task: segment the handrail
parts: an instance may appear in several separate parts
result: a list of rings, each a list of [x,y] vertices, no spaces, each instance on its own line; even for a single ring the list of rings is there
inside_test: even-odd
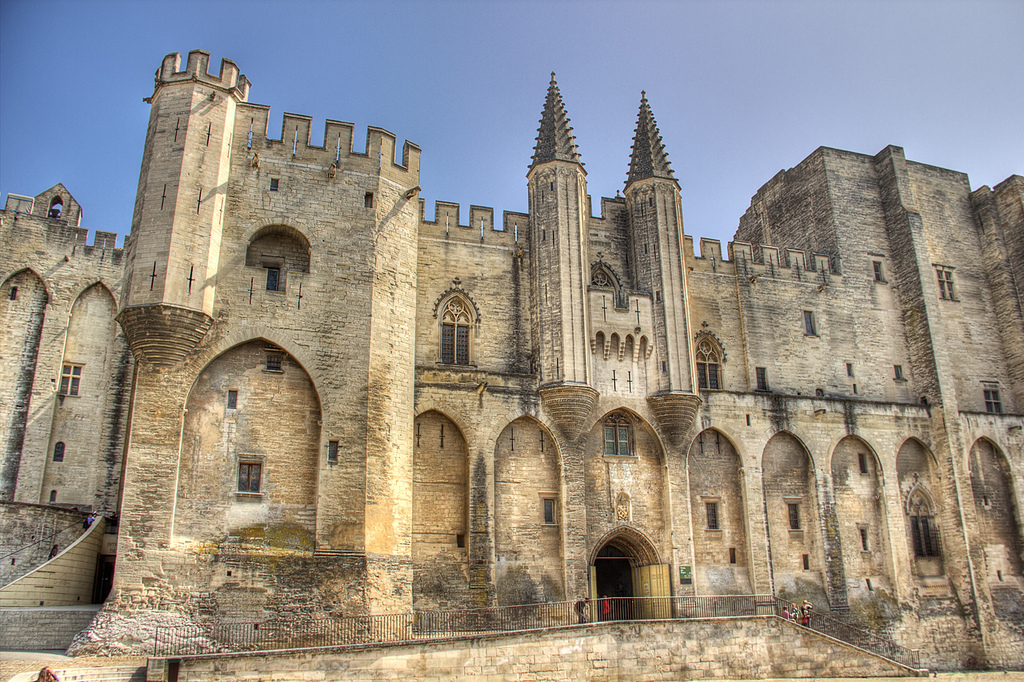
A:
[[[728,617],[779,617],[788,603],[770,594],[754,595],[693,596],[624,598],[571,602],[549,602],[523,605],[440,611],[417,611],[413,613],[314,619],[299,622],[282,620],[259,623],[221,623],[156,628],[153,655],[160,657],[315,647],[406,642],[418,639],[438,639],[555,628],[602,621],[655,620],[689,620]],[[913,669],[920,669],[919,651],[908,649],[882,637],[822,614],[814,614],[810,629]]]

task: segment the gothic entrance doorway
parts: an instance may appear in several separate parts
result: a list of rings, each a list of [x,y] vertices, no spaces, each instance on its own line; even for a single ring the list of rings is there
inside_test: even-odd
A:
[[[649,618],[666,618],[671,616],[671,600],[670,565],[661,563],[657,552],[653,545],[642,533],[631,528],[620,528],[604,538],[592,555],[590,563],[590,595],[594,609],[594,620]]]

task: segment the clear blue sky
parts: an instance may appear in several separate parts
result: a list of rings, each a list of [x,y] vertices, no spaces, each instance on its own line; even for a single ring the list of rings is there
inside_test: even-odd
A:
[[[996,184],[1024,167],[1024,1],[889,2],[620,2],[539,0],[516,2],[258,2],[0,0],[0,193],[36,194],[61,181],[84,206],[83,227],[126,233],[129,229],[148,115],[153,74],[165,53],[207,49],[215,69],[222,57],[230,57],[251,80],[250,101],[272,106],[271,135],[279,138],[283,111],[314,116],[314,143],[320,143],[325,117],[353,122],[361,145],[367,125],[381,126],[423,147],[421,184],[431,217],[435,199],[526,211],[525,179],[550,72],[555,70],[596,201],[623,188],[641,90],[645,88],[681,186],[686,230],[690,235],[730,239],[753,193],[781,169],[792,167],[822,144],[874,155],[888,143],[903,146],[909,159],[968,172],[973,186]]]

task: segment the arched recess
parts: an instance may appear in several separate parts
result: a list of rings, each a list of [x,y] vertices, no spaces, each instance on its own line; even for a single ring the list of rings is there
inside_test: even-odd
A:
[[[891,554],[884,503],[881,466],[874,450],[863,440],[854,436],[847,436],[839,441],[832,453],[831,468],[836,514],[843,551],[843,564],[849,596],[854,599],[868,597],[876,588],[892,592]]]
[[[982,437],[973,444],[970,455],[972,489],[980,538],[985,550],[985,564],[988,582],[992,588],[1012,588],[1019,592],[1024,586],[1024,572],[1021,537],[1018,512],[1010,468],[1004,453],[990,440]]]
[[[426,411],[415,418],[414,434],[412,512],[413,608],[424,610],[459,608],[469,605],[468,582],[468,479],[468,447],[461,431],[451,419],[437,411]]]
[[[26,269],[10,275],[0,286],[0,357],[5,358],[0,364],[0,385],[6,388],[0,392],[0,500],[9,501],[14,499],[21,459],[28,413],[34,380],[41,334],[49,294],[43,281],[34,271]]]
[[[687,471],[689,482],[695,564],[694,569],[694,586],[697,594],[751,594],[749,547],[742,466],[738,453],[729,439],[716,429],[707,429],[699,434],[690,447],[687,458]]]
[[[924,582],[944,575],[942,532],[938,522],[938,515],[944,503],[937,464],[933,455],[924,444],[912,437],[904,442],[897,454],[896,463],[897,475],[901,497],[901,508],[905,518],[906,538],[905,546],[911,561],[913,575]]]
[[[769,536],[772,574],[776,593],[784,599],[792,600],[810,598],[812,602],[827,603],[824,587],[824,557],[821,540],[819,511],[813,464],[810,455],[800,441],[789,432],[780,432],[772,437],[765,446],[762,458],[763,486]],[[807,595],[817,595],[816,599]]]
[[[309,241],[299,230],[287,225],[277,224],[264,227],[253,234],[247,248],[245,265],[267,269],[266,289],[273,291],[284,291],[288,272],[308,273],[310,269],[310,261],[311,253]]]
[[[116,481],[120,471],[124,428],[127,416],[131,360],[130,352],[115,320],[117,305],[112,293],[101,283],[95,283],[80,294],[72,306],[67,328],[58,384],[58,395],[51,423],[49,450],[53,450],[57,442],[66,442],[65,456],[62,462],[47,461],[43,485],[44,490],[58,490],[61,501],[84,509],[101,508],[114,513],[116,500],[109,490],[111,481]]]
[[[523,416],[508,424],[497,438],[494,459],[494,502],[495,578],[498,603],[504,605],[558,601],[565,598],[562,535],[563,508],[559,454],[555,441],[543,425],[531,418]]]
[[[290,354],[260,338],[235,346],[213,359],[200,373],[188,394],[182,436],[174,530],[176,541],[231,542],[245,548],[271,547],[312,552],[315,542],[321,410],[316,388],[304,368]]]
[[[589,557],[589,583],[591,599],[610,598],[611,614],[605,613],[599,602],[595,602],[595,617],[605,619],[670,618],[670,606],[667,599],[651,599],[635,600],[631,597],[671,597],[671,582],[670,565],[661,563],[660,553],[651,540],[643,532],[628,526],[622,526],[609,532],[594,544]]]

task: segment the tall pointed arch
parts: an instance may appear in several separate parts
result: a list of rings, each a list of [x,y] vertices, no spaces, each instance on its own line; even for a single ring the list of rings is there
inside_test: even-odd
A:
[[[458,288],[453,288],[444,293],[435,303],[434,316],[438,322],[438,360],[441,364],[468,365],[474,364],[473,351],[474,341],[480,320],[480,314],[475,304],[466,292]]]

